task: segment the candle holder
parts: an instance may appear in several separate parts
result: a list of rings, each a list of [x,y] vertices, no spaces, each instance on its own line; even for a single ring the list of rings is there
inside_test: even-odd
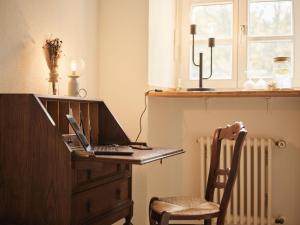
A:
[[[212,75],[213,68],[212,63],[213,47],[215,47],[215,39],[213,38],[209,38],[208,41],[208,45],[210,48],[211,53],[210,62],[210,74],[209,76],[204,78],[203,75],[203,54],[201,51],[199,54],[199,63],[198,65],[195,61],[195,42],[196,26],[197,25],[193,24],[191,26],[190,32],[192,36],[192,59],[193,65],[199,68],[199,87],[197,88],[188,88],[187,91],[212,91],[215,89],[211,88],[204,88],[203,85],[203,79],[210,79]]]

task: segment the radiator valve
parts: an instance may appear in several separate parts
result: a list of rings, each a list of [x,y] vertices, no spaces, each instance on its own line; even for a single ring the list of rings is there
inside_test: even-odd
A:
[[[275,142],[275,144],[278,148],[282,149],[286,148],[286,142],[283,140],[279,140]]]
[[[285,217],[281,216],[278,216],[275,220],[275,224],[284,224],[286,220]]]

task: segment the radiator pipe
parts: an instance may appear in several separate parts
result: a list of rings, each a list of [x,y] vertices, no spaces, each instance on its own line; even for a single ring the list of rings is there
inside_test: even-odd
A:
[[[283,140],[277,140],[279,141],[275,141],[275,145],[279,148],[282,149],[286,148],[286,142]]]
[[[279,217],[275,218],[275,224],[284,224],[286,221],[285,217],[281,216],[277,216]]]

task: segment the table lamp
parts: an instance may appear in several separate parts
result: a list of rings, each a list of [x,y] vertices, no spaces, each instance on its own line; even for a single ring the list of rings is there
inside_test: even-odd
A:
[[[82,88],[80,90],[80,87],[78,79],[79,78],[81,74],[80,73],[84,68],[85,64],[83,60],[82,59],[80,60],[71,60],[70,66],[71,72],[71,74],[67,77],[69,77],[68,88],[68,94],[69,96],[80,97],[84,97],[87,95],[87,91],[86,90]],[[80,92],[84,92],[83,93],[81,96]]]

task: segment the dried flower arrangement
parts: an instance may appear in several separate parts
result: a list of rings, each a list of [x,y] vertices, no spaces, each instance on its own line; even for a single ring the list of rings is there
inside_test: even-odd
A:
[[[49,82],[53,83],[52,84],[52,93],[53,95],[57,95],[58,93],[58,89],[57,85],[58,81],[58,77],[59,75],[57,71],[58,65],[58,60],[61,56],[62,52],[61,48],[62,46],[62,42],[60,39],[56,38],[54,39],[48,38],[48,40],[47,38],[43,47],[45,57],[48,67],[50,71],[49,76]]]

